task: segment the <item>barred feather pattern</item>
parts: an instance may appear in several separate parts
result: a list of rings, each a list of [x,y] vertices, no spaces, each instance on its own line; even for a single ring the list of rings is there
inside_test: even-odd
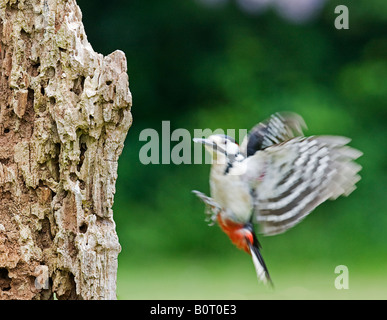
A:
[[[307,127],[302,117],[297,114],[289,112],[277,112],[265,121],[261,122],[251,129],[248,135],[246,136],[241,145],[241,154],[247,157],[253,155],[256,151],[265,149],[269,147],[291,139],[297,136],[303,136],[303,128]]]
[[[314,136],[310,137],[297,137],[257,152],[254,156],[248,158],[250,164],[258,163],[263,170],[255,173],[248,169],[246,174],[253,190],[254,202],[254,212],[255,222],[259,224],[261,232],[266,235],[275,235],[283,232],[300,222],[307,215],[320,204],[329,199],[335,199],[341,195],[349,195],[355,188],[356,182],[360,180],[358,173],[362,167],[353,161],[363,154],[361,152],[346,145],[351,139],[338,136]]]

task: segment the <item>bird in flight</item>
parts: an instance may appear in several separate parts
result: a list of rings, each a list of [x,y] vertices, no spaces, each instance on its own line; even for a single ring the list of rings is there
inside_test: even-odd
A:
[[[361,179],[358,173],[362,167],[353,161],[361,156],[362,152],[348,146],[350,139],[342,136],[315,136],[305,137],[302,130],[307,127],[302,117],[295,113],[281,112],[274,115],[252,128],[240,146],[230,137],[226,135],[214,134],[205,139],[193,138],[194,142],[203,144],[212,157],[212,163],[210,175],[210,185],[211,197],[193,189],[193,192],[205,203],[209,221],[218,224],[236,246],[251,255],[258,279],[264,283],[272,283],[269,273],[260,251],[261,247],[255,231],[257,225],[262,235],[276,235],[284,232],[298,223],[319,205],[328,199],[333,200],[342,195],[347,196],[356,188],[355,184]]]

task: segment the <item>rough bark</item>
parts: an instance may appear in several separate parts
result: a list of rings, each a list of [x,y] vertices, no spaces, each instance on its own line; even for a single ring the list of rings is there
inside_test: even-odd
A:
[[[93,51],[87,39],[81,19],[81,11],[74,0],[0,0],[0,222],[0,299],[49,299],[55,296],[59,299],[116,299],[117,256],[121,249],[116,234],[112,208],[117,176],[117,162],[122,150],[125,138],[132,121],[130,110],[131,102],[124,52],[116,51],[105,57]]]

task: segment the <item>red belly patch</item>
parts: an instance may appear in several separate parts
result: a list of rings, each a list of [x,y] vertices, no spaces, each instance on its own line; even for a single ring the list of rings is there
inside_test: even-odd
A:
[[[245,228],[244,229],[244,224],[235,222],[228,219],[222,219],[220,214],[218,214],[217,218],[219,225],[224,232],[228,235],[233,244],[235,244],[238,248],[243,250],[250,254],[249,246],[247,241],[249,241],[252,245],[253,241],[253,236],[251,232]]]

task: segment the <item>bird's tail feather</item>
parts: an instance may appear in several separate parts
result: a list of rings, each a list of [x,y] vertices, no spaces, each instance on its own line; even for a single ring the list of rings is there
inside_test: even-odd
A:
[[[265,284],[270,284],[273,288],[273,283],[271,279],[267,268],[258,247],[254,245],[249,243],[249,247],[252,258],[257,275],[259,281],[261,281]]]

